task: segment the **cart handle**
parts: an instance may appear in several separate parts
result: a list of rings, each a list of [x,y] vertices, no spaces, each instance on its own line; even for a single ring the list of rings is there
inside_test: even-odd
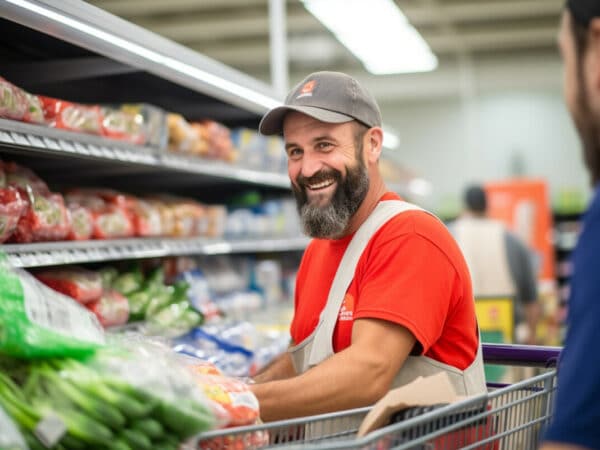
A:
[[[520,366],[537,367],[556,367],[562,347],[525,345],[509,344],[482,343],[483,358],[486,363]]]

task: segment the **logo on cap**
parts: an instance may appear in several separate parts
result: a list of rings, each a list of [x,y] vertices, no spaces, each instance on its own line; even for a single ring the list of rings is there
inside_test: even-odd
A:
[[[307,82],[301,87],[299,95],[295,98],[298,99],[304,97],[312,96],[313,91],[316,85],[316,80],[312,80]]]

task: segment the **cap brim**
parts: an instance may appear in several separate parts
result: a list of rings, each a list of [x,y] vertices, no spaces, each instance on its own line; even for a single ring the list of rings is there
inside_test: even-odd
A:
[[[284,118],[288,112],[293,111],[299,112],[305,114],[323,122],[330,123],[343,123],[355,120],[353,117],[321,108],[309,106],[281,106],[273,109],[266,114],[262,119],[259,125],[259,131],[264,135],[271,135],[282,134]]]

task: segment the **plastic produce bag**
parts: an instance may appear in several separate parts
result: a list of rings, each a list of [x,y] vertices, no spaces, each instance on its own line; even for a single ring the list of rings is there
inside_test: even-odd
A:
[[[0,188],[0,243],[6,241],[12,234],[16,228],[21,216],[27,207],[27,203],[22,198],[17,189],[10,187]]]
[[[22,436],[17,427],[10,418],[0,406],[0,450],[27,450],[28,448],[23,437]]]
[[[100,350],[92,357],[80,362],[70,358],[34,360],[16,369],[9,365],[6,373],[0,371],[0,403],[20,426],[26,438],[37,448],[62,448],[66,450],[91,448],[150,450],[155,448],[176,450],[182,441],[212,428],[215,422],[207,400],[186,371],[171,355],[169,349],[157,343],[148,342],[134,334],[114,335],[113,344]]]
[[[102,326],[107,327],[123,325],[129,320],[129,303],[126,297],[115,290],[106,289],[100,299],[86,305],[87,308],[94,313],[102,325]]]
[[[98,300],[102,296],[103,290],[101,277],[99,273],[78,267],[63,267],[61,268],[56,268],[39,271],[35,275],[41,282],[53,289],[76,300],[80,303],[84,304]]]
[[[3,254],[0,259],[0,353],[21,358],[31,358],[59,356],[81,357],[92,353],[104,343],[104,333],[95,316],[71,299],[47,287],[23,270],[10,268]]]

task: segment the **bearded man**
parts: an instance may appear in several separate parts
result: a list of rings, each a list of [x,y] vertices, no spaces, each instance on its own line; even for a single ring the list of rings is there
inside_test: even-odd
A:
[[[593,197],[583,220],[582,231],[572,256],[573,274],[570,280],[570,297],[568,301],[567,335],[558,370],[558,388],[554,411],[553,421],[545,437],[544,450],[600,449],[600,361],[595,351],[600,341],[600,280],[596,263],[600,250],[600,0],[569,0],[563,13],[559,35],[559,46],[564,64],[564,93],[566,102],[582,142],[584,157],[594,191]]]
[[[383,137],[380,110],[374,98],[356,80],[345,74],[334,72],[317,72],[308,76],[289,93],[284,104],[268,112],[261,121],[260,130],[264,135],[283,134],[288,160],[288,171],[304,231],[313,238],[304,253],[297,276],[294,315],[290,330],[293,343],[288,350],[256,378],[252,388],[260,403],[261,418],[266,421],[318,414],[370,405],[376,402],[392,388],[411,382],[417,377],[446,372],[459,395],[479,394],[486,391],[478,331],[469,272],[460,250],[442,222],[431,214],[407,202],[386,188],[378,167]]]

